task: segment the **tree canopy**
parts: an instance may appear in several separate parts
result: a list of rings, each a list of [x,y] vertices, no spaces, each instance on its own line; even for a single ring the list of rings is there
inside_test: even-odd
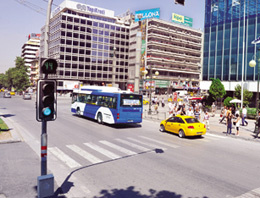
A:
[[[209,90],[209,94],[215,101],[219,98],[223,98],[226,94],[226,92],[223,84],[221,83],[220,79],[216,78],[218,79],[211,78],[212,82]]]
[[[243,105],[249,105],[250,102],[253,96],[253,93],[248,91],[245,87],[243,90]],[[234,93],[236,98],[241,99],[241,85],[237,85],[235,88],[235,92]]]
[[[2,87],[5,87],[11,90],[11,88],[15,88],[16,91],[20,91],[24,90],[28,87],[30,86],[29,77],[27,73],[27,66],[25,66],[25,64],[24,59],[20,57],[16,57],[15,63],[15,67],[11,68],[8,69],[5,73],[6,74],[0,74],[0,83]]]

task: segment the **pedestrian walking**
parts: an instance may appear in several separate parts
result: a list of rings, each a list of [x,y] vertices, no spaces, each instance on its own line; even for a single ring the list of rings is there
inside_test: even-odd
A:
[[[225,118],[226,120],[227,108],[225,105],[223,110],[222,108],[221,116],[222,114],[222,118],[219,123],[222,123]]]
[[[256,132],[255,138],[258,138],[258,136],[260,132],[260,110],[258,113],[258,124],[257,122],[258,126],[258,130]]]
[[[248,124],[249,123],[245,120],[247,115],[247,108],[246,110],[245,106],[243,106],[242,113],[242,125],[243,127],[246,123],[246,127]]]
[[[186,112],[187,117],[188,116],[190,116],[194,117],[194,112],[191,108],[190,106],[189,108]]]
[[[158,113],[158,105],[159,107],[158,102],[156,102],[154,106],[155,112],[157,115]]]
[[[234,123],[236,127],[237,132],[236,135],[239,136],[239,128],[241,120],[240,116],[238,115],[240,114],[237,114],[235,115],[236,119],[234,122]]]
[[[163,109],[165,105],[165,103],[164,98],[162,96],[162,100],[161,102]]]
[[[215,116],[216,108],[214,101],[211,106],[212,116],[213,118]]]
[[[199,121],[200,121],[200,114],[199,109],[196,109],[194,113],[195,118]]]
[[[226,117],[227,121],[226,126],[227,124],[227,131],[226,135],[233,133],[232,132],[232,118],[231,107],[230,110],[227,111],[227,113]]]
[[[207,111],[206,112],[204,116],[203,122],[205,123],[207,129],[210,129],[209,124],[209,117],[210,117]]]

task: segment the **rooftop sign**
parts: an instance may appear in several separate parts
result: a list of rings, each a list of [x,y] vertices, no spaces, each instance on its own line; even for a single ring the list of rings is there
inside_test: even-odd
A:
[[[184,16],[173,13],[172,14],[172,22],[180,24],[187,26],[192,27],[193,23],[193,19],[189,17]]]
[[[65,8],[68,8],[73,10],[77,10],[83,12],[81,11],[88,13],[94,14],[101,15],[109,17],[114,17],[114,11],[89,5],[84,4],[82,3],[71,1],[64,1],[54,10],[53,15],[55,15],[56,14]]]
[[[155,9],[144,10],[136,11],[135,14],[135,20],[136,22],[139,21],[138,15],[141,14],[142,14],[142,16],[141,20],[142,20],[150,18],[158,18],[159,20],[160,16],[160,8],[153,8]]]

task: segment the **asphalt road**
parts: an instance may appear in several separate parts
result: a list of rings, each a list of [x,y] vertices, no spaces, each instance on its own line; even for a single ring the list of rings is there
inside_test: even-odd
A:
[[[92,120],[75,116],[70,111],[70,99],[65,97],[58,97],[58,117],[56,121],[47,123],[48,139],[48,173],[53,173],[56,183],[55,189],[57,197],[94,197],[99,198],[104,197],[133,198],[160,197],[164,198],[179,197],[211,197],[215,198],[232,197],[241,197],[255,193],[260,189],[260,150],[259,143],[220,136],[207,133],[203,138],[189,138],[181,139],[176,135],[159,132],[159,124],[145,119],[141,125],[121,126],[117,127],[106,125],[100,125]],[[9,99],[1,98],[0,113],[6,115],[17,126],[17,130],[23,138],[24,142],[28,147],[23,155],[29,156],[33,159],[40,156],[40,144],[41,124],[35,120],[35,100],[24,101],[19,95]],[[3,189],[4,192],[15,191],[17,186],[32,189],[37,183],[37,177],[40,173],[40,157],[38,165],[35,161],[27,163],[34,170],[36,166],[39,171],[32,171],[35,176],[35,182],[22,182],[25,178],[19,180],[18,184],[12,185],[5,184],[3,188],[8,186],[9,190]],[[10,147],[0,144],[0,150],[10,152]],[[22,143],[14,143],[11,147],[17,147]],[[13,170],[7,173],[12,174],[17,171]],[[5,182],[12,184],[7,178]],[[20,167],[21,171],[26,167]]]

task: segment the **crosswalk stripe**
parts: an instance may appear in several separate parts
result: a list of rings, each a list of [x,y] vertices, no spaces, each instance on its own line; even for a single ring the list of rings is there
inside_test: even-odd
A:
[[[126,138],[130,140],[138,143],[141,144],[154,148],[157,148],[166,149],[162,147],[157,145],[145,142],[140,141],[136,139],[129,137]]]
[[[152,139],[144,136],[138,136],[140,137],[148,140],[151,141],[161,144],[163,144],[163,145],[175,148],[176,148],[180,147],[172,144],[168,144],[168,143],[157,140]]]
[[[149,149],[144,147],[133,143],[125,140],[119,139],[114,139],[117,141],[132,147],[142,151],[147,151],[151,149]]]
[[[103,144],[115,149],[119,150],[119,151],[128,155],[134,155],[138,153],[129,150],[117,145],[107,141],[103,140],[104,141],[98,141],[101,142]]]
[[[91,154],[86,151],[75,145],[67,145],[67,147],[73,151],[78,154],[92,163],[100,163],[104,161],[100,159]]]
[[[219,138],[226,139],[228,137],[225,137],[217,135],[206,133],[206,136],[210,136]]]
[[[88,146],[88,147],[93,149],[94,150],[95,150],[100,153],[112,159],[116,159],[120,158],[120,156],[113,153],[99,146],[92,143],[84,143],[84,145]]]
[[[59,149],[56,147],[51,147],[53,148],[48,148],[49,151],[59,159],[65,163],[65,164],[71,168],[74,168],[82,166],[77,162],[71,158]]]

